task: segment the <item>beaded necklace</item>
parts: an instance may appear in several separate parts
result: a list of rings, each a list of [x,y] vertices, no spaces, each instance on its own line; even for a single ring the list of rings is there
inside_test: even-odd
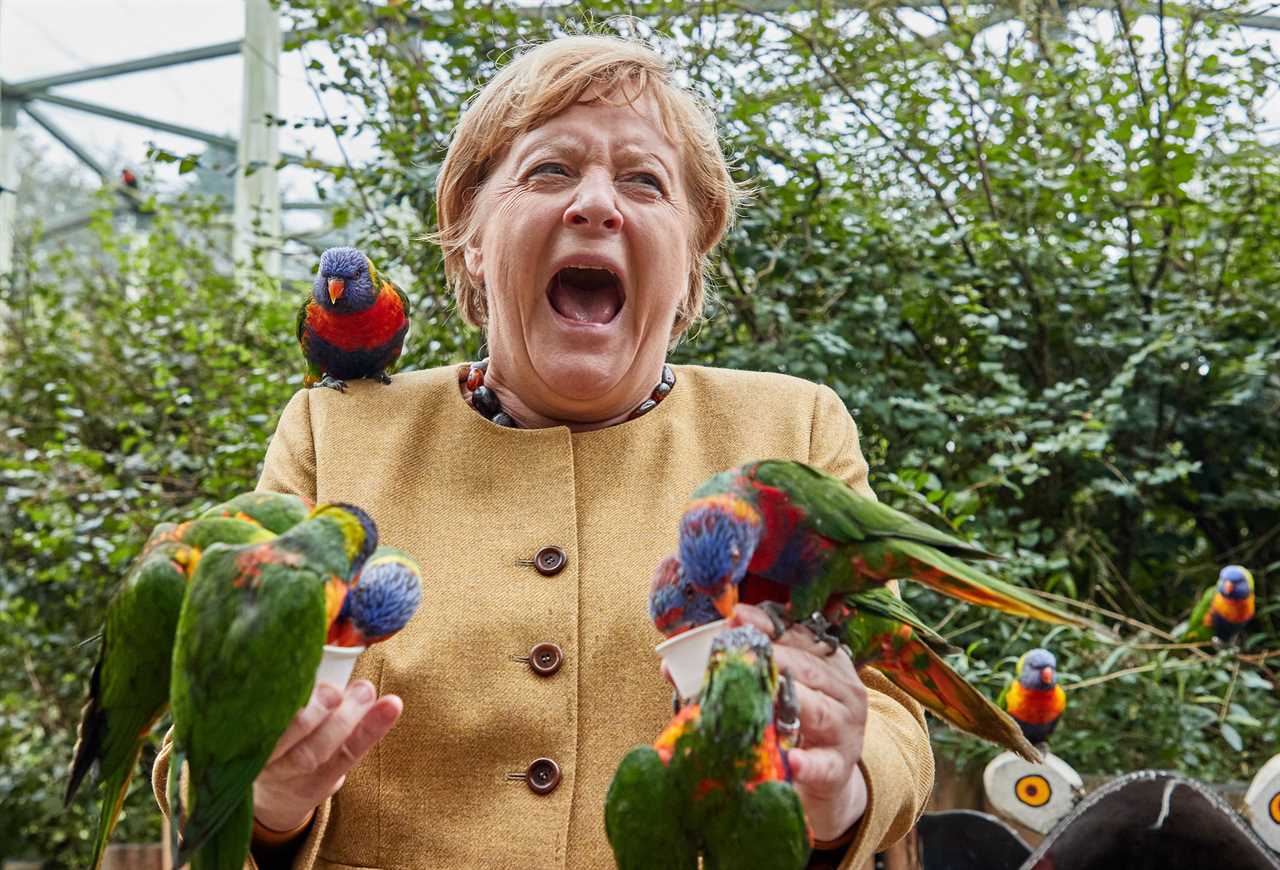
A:
[[[496,394],[484,384],[485,373],[489,361],[488,357],[480,361],[471,363],[468,368],[461,374],[459,379],[471,393],[471,406],[484,417],[497,425],[509,428],[520,428],[519,424],[503,410]],[[632,420],[650,411],[670,393],[676,380],[674,372],[669,365],[664,364],[660,381],[651,392],[649,396],[632,411],[626,420]]]

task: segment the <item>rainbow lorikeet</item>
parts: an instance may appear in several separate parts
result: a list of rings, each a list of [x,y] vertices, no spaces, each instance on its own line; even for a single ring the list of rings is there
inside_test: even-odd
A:
[[[370,557],[352,584],[337,616],[329,628],[327,643],[342,646],[367,646],[384,640],[402,629],[413,615],[421,600],[421,568],[408,554],[391,547],[379,547]]]
[[[872,587],[829,604],[824,614],[839,640],[847,647],[856,667],[874,666],[894,684],[936,716],[959,729],[1005,747],[1032,761],[1040,761],[1039,753],[1024,738],[1018,724],[950,667],[937,651],[948,648],[946,642],[919,620],[914,611],[885,587]],[[656,626],[669,638],[720,617],[709,596],[701,592],[685,577],[675,556],[663,560],[651,583],[650,612]],[[740,586],[740,601],[751,605],[786,599],[788,588],[757,576],[747,575]]]
[[[366,513],[350,505],[326,503],[280,537],[262,543],[240,546],[215,545],[205,551],[191,580],[178,622],[170,696],[173,724],[169,795],[174,834],[179,817],[185,817],[176,867],[191,861],[195,870],[240,870],[249,852],[253,818],[252,784],[290,721],[310,697],[328,626],[341,608],[350,580],[377,545],[377,529]],[[190,772],[189,802],[181,806],[177,775],[186,762]]]
[[[408,328],[409,303],[404,293],[380,275],[368,257],[354,247],[330,248],[322,253],[318,273],[312,288],[297,314],[297,336],[308,365],[303,385],[310,387],[318,385],[344,391],[346,379],[373,378],[389,384],[390,379],[386,372],[399,357]]]
[[[1184,638],[1188,640],[1207,640],[1211,638],[1221,644],[1231,644],[1242,633],[1255,614],[1255,585],[1253,576],[1245,567],[1237,565],[1228,565],[1221,570],[1216,584],[1205,591],[1189,618]]]
[[[699,866],[721,870],[764,867],[784,869],[805,867],[812,843],[800,800],[793,787],[774,715],[783,687],[767,636],[752,627],[744,626],[723,632],[714,640],[699,700],[681,709],[652,746],[634,747],[621,761],[608,791],[605,812],[606,831],[620,870],[693,870]]]
[[[168,706],[172,653],[179,615],[189,581],[200,559],[201,549],[176,533],[180,526],[168,523],[156,527],[108,604],[98,659],[91,674],[64,800],[69,806],[91,765],[96,762],[104,788],[90,866],[99,868],[149,731]],[[206,544],[215,532],[235,542],[265,541],[275,536],[258,525],[233,521],[199,527],[193,537]],[[184,524],[185,531],[193,531],[193,524]]]
[[[1059,719],[1067,704],[1065,692],[1057,683],[1056,659],[1051,651],[1036,647],[1021,656],[1016,667],[1016,673],[997,700],[1019,724],[1026,739],[1036,745],[1044,744],[1056,727]]]
[[[297,495],[268,492],[246,492],[207,510],[199,518],[228,517],[256,523],[277,534],[281,534],[306,518],[314,505]]]
[[[915,580],[945,595],[1017,615],[1068,625],[1089,626],[1089,622],[1047,603],[1033,593],[986,574],[959,560],[999,558],[856,492],[839,479],[798,461],[759,461],[715,475],[695,490],[680,523],[679,558],[684,570],[698,590],[710,595],[720,613],[727,617],[738,600],[741,581],[749,573],[788,587],[787,601],[765,608],[778,623],[795,614],[828,640],[835,642],[820,619],[831,599],[900,579]]]

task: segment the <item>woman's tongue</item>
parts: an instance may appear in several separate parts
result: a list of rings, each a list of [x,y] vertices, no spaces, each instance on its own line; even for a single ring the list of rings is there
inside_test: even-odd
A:
[[[557,312],[569,319],[585,323],[606,324],[612,320],[620,308],[620,299],[616,287],[605,286],[596,288],[583,286],[557,277],[553,279],[549,293],[550,302]]]

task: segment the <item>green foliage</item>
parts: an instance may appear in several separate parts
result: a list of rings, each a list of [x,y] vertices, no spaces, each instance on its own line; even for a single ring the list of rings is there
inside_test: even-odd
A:
[[[314,166],[336,221],[406,288],[416,312],[405,364],[422,367],[472,356],[479,339],[453,316],[437,249],[415,239],[434,228],[433,182],[463,103],[519,43],[611,26],[659,41],[682,77],[717,110],[738,175],[758,191],[714,264],[720,298],[711,318],[677,350],[678,361],[782,371],[832,385],[855,413],[880,497],[1009,555],[1008,577],[1138,619],[1150,629],[1125,628],[1123,647],[972,612],[913,591],[914,603],[967,650],[957,663],[994,696],[1022,650],[1045,641],[1058,653],[1064,684],[1112,676],[1074,691],[1053,748],[1084,772],[1168,766],[1211,780],[1244,779],[1273,752],[1280,721],[1274,658],[1236,667],[1231,656],[1159,647],[1226,561],[1250,565],[1258,579],[1260,614],[1246,652],[1277,648],[1280,493],[1280,170],[1260,128],[1278,68],[1266,44],[1243,41],[1226,12],[1139,17],[1133,3],[1058,19],[1056,8],[902,10],[892,6],[757,13],[733,6],[601,3],[533,14],[465,0],[415,15],[410,4],[379,6],[331,0],[290,0],[281,11],[334,51],[328,64],[304,44],[307,81],[349,99],[345,114],[278,121],[376,141],[379,155],[366,165]],[[5,510],[0,516],[0,750],[18,762],[0,769],[0,852],[38,851],[66,867],[83,855],[86,805],[60,815],[57,799],[91,651],[74,645],[92,634],[111,586],[153,523],[251,486],[277,413],[300,378],[291,335],[292,293],[243,293],[224,275],[212,213],[198,205],[158,211],[146,230],[122,238],[99,226],[100,253],[27,261],[5,288],[0,444]],[[146,787],[131,799],[120,836],[154,837]],[[987,751],[940,731],[938,747],[963,756]],[[639,18],[598,25],[617,12]]]

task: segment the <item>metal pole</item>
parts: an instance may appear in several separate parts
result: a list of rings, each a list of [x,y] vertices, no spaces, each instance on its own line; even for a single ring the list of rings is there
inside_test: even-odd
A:
[[[0,97],[0,275],[7,275],[12,271],[17,202],[16,133],[18,102]]]
[[[246,0],[246,32],[241,51],[244,62],[242,124],[237,163],[234,209],[232,255],[240,280],[247,283],[255,247],[262,249],[261,265],[268,275],[278,279],[280,273],[281,217],[277,164],[279,159],[278,129],[273,120],[279,113],[278,78],[281,38],[278,16],[267,0]]]

